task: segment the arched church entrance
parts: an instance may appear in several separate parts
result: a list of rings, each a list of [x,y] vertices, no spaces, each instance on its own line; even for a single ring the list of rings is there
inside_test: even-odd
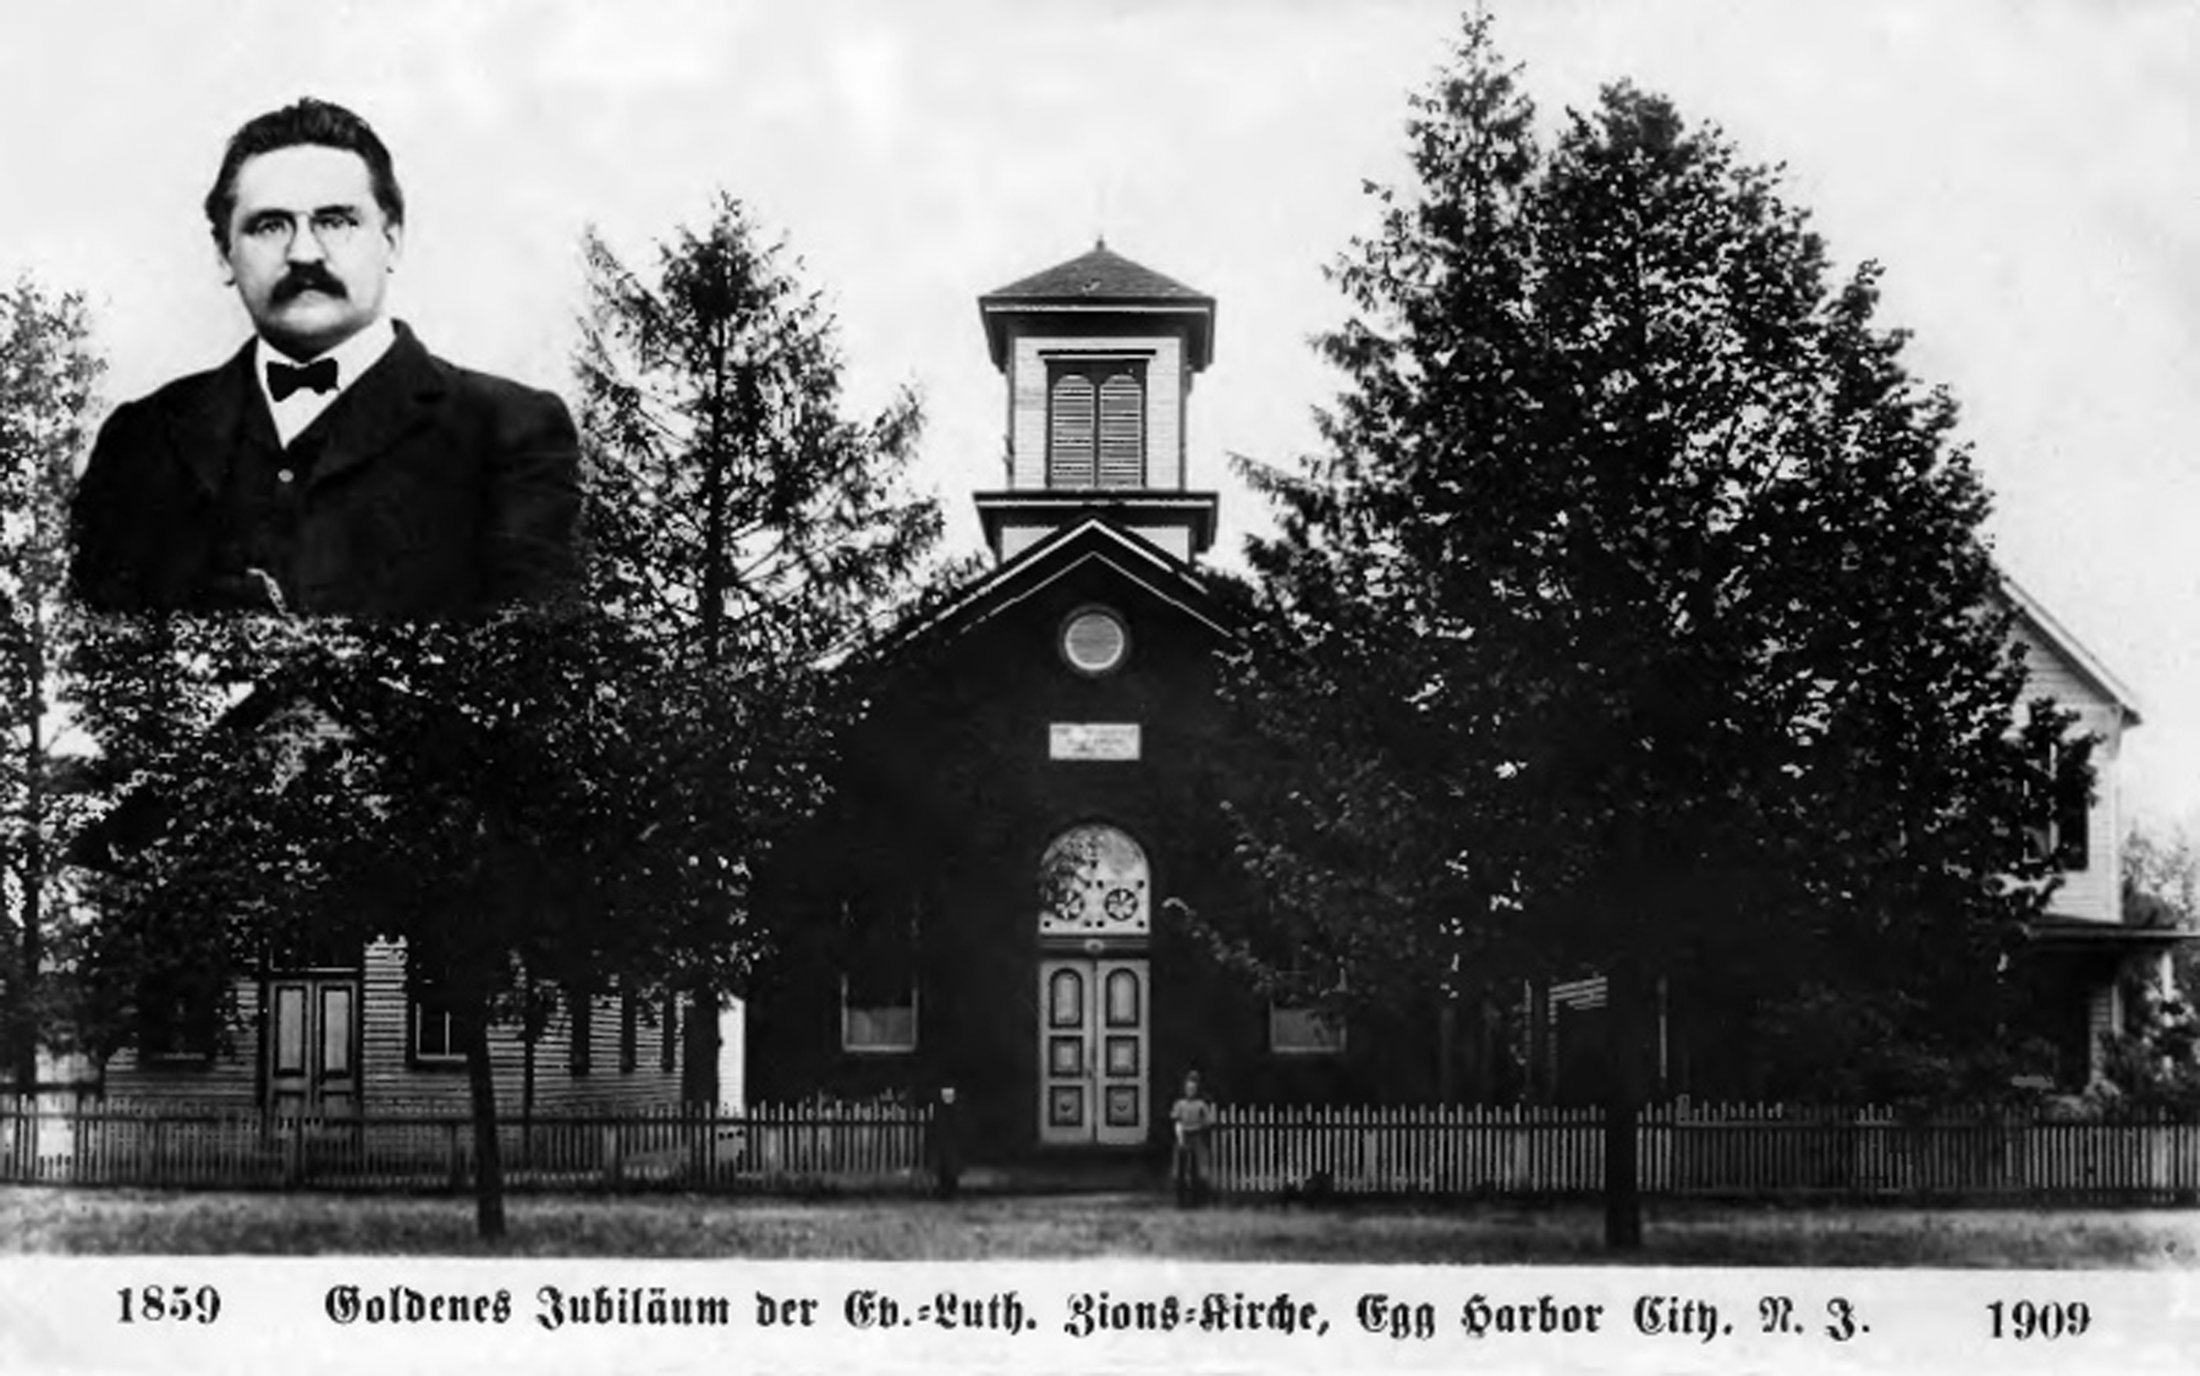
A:
[[[1039,1141],[1044,1147],[1143,1145],[1149,1134],[1151,883],[1145,851],[1128,834],[1110,825],[1091,823],[1069,828],[1048,845],[1040,862],[1038,931]]]

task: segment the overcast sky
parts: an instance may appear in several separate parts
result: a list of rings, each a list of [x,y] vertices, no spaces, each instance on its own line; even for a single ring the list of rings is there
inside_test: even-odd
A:
[[[1219,298],[1216,360],[1192,395],[1192,482],[1224,491],[1224,541],[1233,546],[1258,514],[1226,478],[1225,450],[1284,460],[1314,444],[1309,415],[1336,387],[1305,345],[1343,311],[1319,269],[1371,222],[1360,183],[1399,176],[1406,93],[1423,85],[1456,34],[1460,5],[1419,0],[1135,0],[1074,4],[1037,0],[352,3],[8,0],[0,41],[0,276],[26,269],[91,299],[113,402],[224,358],[248,327],[217,275],[198,207],[227,135],[246,118],[308,92],[349,105],[373,122],[394,151],[410,210],[395,307],[445,357],[563,390],[580,287],[577,240],[590,223],[633,259],[727,189],[788,240],[839,316],[854,402],[872,407],[906,381],[928,402],[922,479],[948,500],[954,541],[976,546],[967,492],[998,482],[1004,398],[984,353],[975,296],[1089,248],[1094,239]],[[1998,507],[1991,527],[2002,563],[2138,694],[2147,721],[2127,742],[2125,800],[2143,818],[2200,822],[2200,147],[2200,11],[2181,0],[1727,0],[1492,0],[1500,46],[1518,62],[1547,122],[1621,76],[1673,97],[1687,118],[1721,123],[1752,161],[1779,162],[1841,262],[1883,261],[1886,320],[1913,328],[1912,371],[1953,388]]]

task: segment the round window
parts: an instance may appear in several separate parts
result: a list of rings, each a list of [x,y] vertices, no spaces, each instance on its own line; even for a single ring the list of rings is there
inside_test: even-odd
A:
[[[1128,637],[1122,621],[1112,612],[1098,608],[1088,608],[1074,613],[1065,623],[1061,637],[1061,652],[1068,663],[1079,672],[1091,675],[1105,674],[1119,667],[1127,655]]]

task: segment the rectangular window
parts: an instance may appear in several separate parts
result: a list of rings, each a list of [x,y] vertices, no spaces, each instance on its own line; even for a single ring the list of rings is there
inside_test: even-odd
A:
[[[1055,489],[1133,489],[1145,486],[1146,413],[1146,363],[1143,359],[1109,358],[1048,359],[1048,440],[1047,487]]]
[[[842,1046],[848,1053],[899,1054],[916,1050],[918,1032],[917,976],[921,903],[904,897],[868,902],[845,902],[841,910],[840,958],[842,971],[840,991]]]
[[[622,1074],[635,1072],[639,1064],[638,1025],[639,1002],[632,994],[626,994],[621,997],[619,1067]]]
[[[2090,789],[2068,768],[2069,760],[2063,748],[2051,748],[2035,763],[2041,786],[2049,799],[2049,816],[2032,832],[2035,851],[2054,867],[2067,872],[2082,872],[2090,867]]]
[[[860,987],[844,975],[841,984],[843,1050],[855,1053],[881,1054],[914,1052],[917,1044],[918,996],[913,983],[904,982],[892,987]]]
[[[584,991],[571,991],[568,996],[569,1048],[569,1072],[576,1077],[590,1075],[592,1068],[592,1017],[593,999]]]
[[[677,993],[667,995],[661,1023],[660,1068],[663,1073],[672,1073],[677,1067],[678,1030],[680,1025],[681,1003]]]
[[[212,1059],[217,1049],[221,1016],[220,999],[211,992],[188,983],[151,980],[140,988],[136,1007],[137,1047],[141,1063],[165,1062],[202,1064]]]
[[[417,1062],[454,1063],[463,1060],[463,1048],[457,1037],[454,1017],[446,1001],[432,991],[416,991],[411,1000],[411,1058]]]
[[[1273,1053],[1284,1055],[1340,1055],[1345,1050],[1345,1027],[1341,1020],[1309,1007],[1271,1004],[1269,1011],[1269,1042]]]
[[[2090,865],[2090,802],[2087,789],[2074,780],[2058,778],[2055,796],[2054,863],[2065,871],[2085,871]]]

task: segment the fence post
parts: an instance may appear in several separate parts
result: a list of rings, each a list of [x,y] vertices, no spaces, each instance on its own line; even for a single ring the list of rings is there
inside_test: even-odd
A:
[[[446,1137],[447,1175],[450,1188],[456,1192],[466,1188],[467,1176],[462,1150],[462,1134],[465,1124],[461,1121],[453,1119],[445,1122]]]

